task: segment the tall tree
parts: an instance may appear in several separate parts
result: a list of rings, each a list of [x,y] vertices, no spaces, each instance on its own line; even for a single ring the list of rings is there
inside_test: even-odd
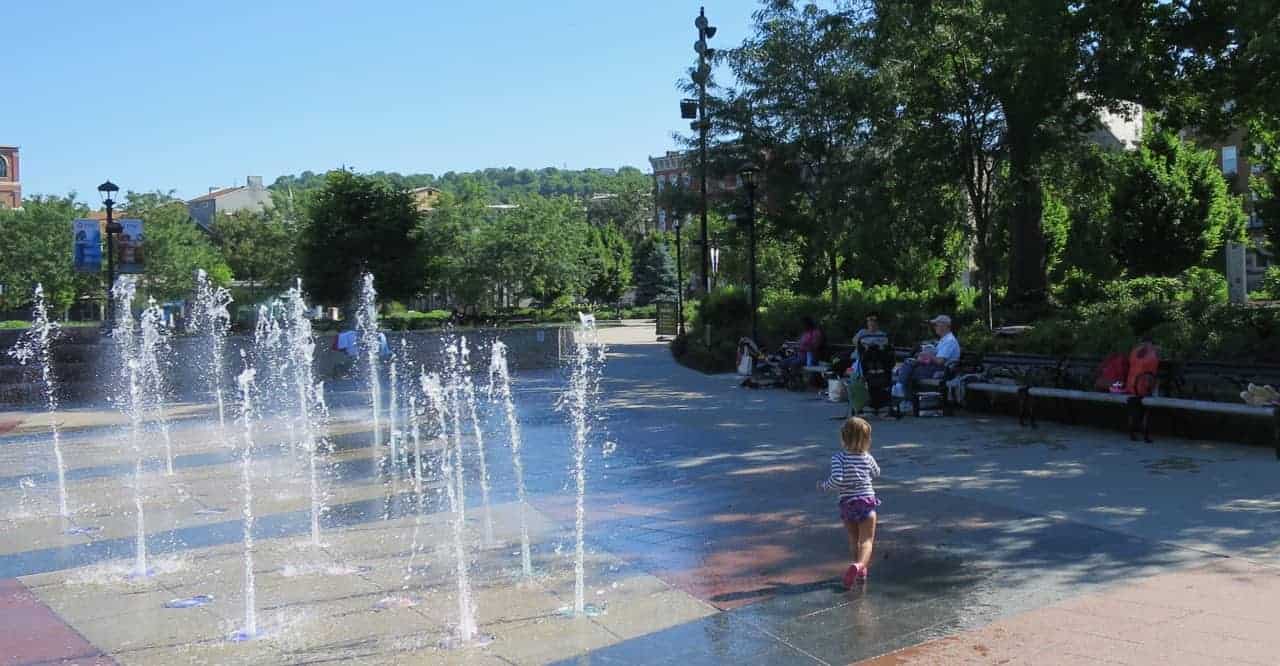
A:
[[[967,213],[961,223],[972,241],[978,280],[989,308],[999,275],[997,197],[1007,155],[1004,149],[1004,117],[990,80],[994,73],[987,60],[994,47],[990,26],[971,3],[879,3],[874,19],[871,58],[885,96],[876,131],[885,153],[908,158],[893,166],[895,173],[923,166],[901,184],[912,193],[903,199],[912,202],[920,192],[945,193],[947,181],[961,183]],[[943,180],[930,182],[929,175],[942,176]]]
[[[1173,276],[1213,259],[1226,240],[1244,240],[1245,218],[1238,198],[1231,195],[1220,173],[1214,152],[1195,148],[1168,129],[1146,132],[1141,149],[1126,157],[1113,198],[1113,249],[1117,259],[1133,275],[1154,275]]]
[[[638,240],[651,230],[654,206],[654,196],[652,183],[643,181],[629,180],[619,183],[618,189],[607,192],[597,193],[597,198],[588,199],[588,218],[594,224],[607,223],[615,227],[632,240]]]
[[[501,211],[495,215],[496,233],[489,247],[490,261],[517,284],[521,294],[549,303],[561,297],[577,298],[585,293],[589,278],[587,266],[589,228],[584,210],[579,201],[568,197],[553,197],[530,196],[519,199],[515,209]]]
[[[129,192],[122,216],[143,219],[143,244],[144,270],[140,278],[140,296],[150,296],[162,301],[184,297],[193,290],[196,270],[204,269],[215,283],[226,284],[231,279],[231,271],[222,255],[206,235],[190,217],[185,203],[168,193],[139,193]]]
[[[586,292],[587,298],[596,303],[613,304],[618,302],[632,282],[632,248],[620,232],[612,226],[591,227],[590,257],[589,264],[591,272],[590,282]]]
[[[851,226],[858,223],[859,201],[874,176],[867,169],[871,105],[874,98],[874,81],[865,59],[864,21],[858,10],[828,11],[810,3],[800,7],[788,0],[768,0],[754,15],[755,33],[738,48],[731,49],[722,56],[737,80],[737,86],[716,96],[712,105],[713,126],[721,145],[719,169],[732,174],[745,159],[761,161],[764,196],[778,225],[796,224],[808,238],[810,255],[823,267],[833,303],[838,302],[842,259]]]
[[[5,285],[0,295],[0,307],[7,309],[22,307],[31,302],[35,284],[42,283],[46,297],[55,311],[64,314],[79,296],[88,294],[99,295],[102,288],[100,275],[78,274],[73,271],[72,242],[72,220],[88,213],[87,207],[75,201],[74,197],[35,196],[24,198],[22,209],[0,209],[0,232],[7,241],[0,247],[0,284]]]
[[[444,192],[433,208],[422,219],[417,234],[421,241],[420,249],[425,290],[444,296],[454,303],[466,306],[480,306],[485,299],[490,286],[509,287],[515,278],[502,272],[501,267],[486,258],[487,249],[496,234],[491,227],[482,198],[483,194],[478,187],[468,189],[458,194]]]
[[[229,265],[235,278],[249,283],[251,290],[259,286],[274,287],[286,286],[296,275],[295,256],[296,228],[285,219],[283,212],[274,209],[262,212],[242,211],[218,217],[212,226],[212,238]]]
[[[644,306],[661,299],[674,299],[677,294],[677,275],[675,263],[665,243],[656,235],[645,238],[636,246],[634,262],[635,267],[636,299],[637,305]]]
[[[305,202],[306,220],[299,236],[299,262],[305,285],[316,301],[324,303],[341,303],[349,301],[361,272],[367,271],[373,274],[380,297],[387,299],[409,298],[418,293],[423,285],[424,270],[421,263],[420,238],[415,232],[419,216],[414,199],[408,190],[379,178],[343,171],[331,171],[326,176],[324,186],[308,195]]]
[[[970,174],[989,168],[993,146],[1008,163],[1007,202],[1010,251],[1007,298],[1014,304],[1042,307],[1047,289],[1047,243],[1042,222],[1044,210],[1043,168],[1046,157],[1075,142],[1096,126],[1098,109],[1125,110],[1125,102],[1151,102],[1160,99],[1160,82],[1172,70],[1161,20],[1169,14],[1168,2],[1140,0],[1123,4],[1093,0],[1065,3],[1052,0],[966,0],[954,3],[904,3],[876,0],[876,14],[930,27],[920,31],[900,30],[894,33],[899,42],[927,63],[923,68],[906,68],[914,74],[942,80],[952,76],[957,95],[939,94],[933,102],[937,115],[960,119],[956,145]],[[995,191],[970,175],[965,178],[972,211],[982,211],[983,192]]]

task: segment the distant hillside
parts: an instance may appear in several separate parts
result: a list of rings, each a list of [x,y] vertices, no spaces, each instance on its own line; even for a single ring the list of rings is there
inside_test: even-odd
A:
[[[650,177],[634,167],[621,167],[609,173],[598,170],[564,170],[550,167],[536,170],[508,168],[492,168],[467,173],[449,172],[439,176],[432,174],[402,174],[394,172],[376,172],[372,174],[408,188],[429,186],[453,193],[477,188],[486,194],[486,198],[495,202],[504,203],[528,194],[538,194],[543,196],[566,195],[578,196],[650,189],[651,185]],[[285,191],[291,189],[295,194],[321,186],[325,174],[305,171],[298,175],[280,176],[270,186],[270,190]]]

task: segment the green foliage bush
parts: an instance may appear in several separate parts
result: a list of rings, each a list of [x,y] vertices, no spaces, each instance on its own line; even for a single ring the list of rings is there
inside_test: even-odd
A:
[[[823,329],[828,343],[849,344],[857,331],[863,327],[866,315],[875,311],[896,344],[909,346],[933,336],[926,321],[936,314],[950,314],[958,330],[977,317],[974,307],[977,291],[970,289],[958,289],[935,292],[915,292],[890,285],[879,285],[868,288],[855,279],[842,283],[839,307],[833,310],[828,297],[800,295],[781,289],[764,289],[758,320],[760,343],[764,349],[772,351],[786,341],[797,339],[802,331],[802,321],[805,316],[813,317]],[[747,290],[726,287],[711,293],[699,303],[696,317],[690,317],[690,340],[673,345],[673,352],[686,365],[707,371],[729,371],[733,369],[738,338],[750,335],[750,305]],[[711,349],[706,346],[703,331],[707,323],[712,327]]]
[[[1267,268],[1263,279],[1261,292],[1263,296],[1268,299],[1280,299],[1280,265],[1274,265]]]
[[[409,310],[396,310],[384,316],[379,320],[386,329],[399,331],[408,330],[417,330],[441,327],[450,320],[451,313],[444,310],[436,310],[425,312]]]
[[[979,324],[975,308],[976,292],[960,289],[937,292],[914,292],[884,285],[867,288],[852,282],[846,285],[839,308],[833,311],[827,298],[792,294],[783,290],[765,290],[759,323],[763,347],[772,350],[785,340],[798,338],[802,316],[814,316],[823,326],[829,342],[847,344],[867,313],[875,310],[897,346],[909,346],[931,336],[925,321],[935,313],[951,313],[964,349],[977,353],[1008,352],[1043,354],[1053,356],[1098,356],[1130,350],[1144,335],[1152,338],[1168,359],[1280,363],[1280,309],[1229,305],[1225,278],[1215,270],[1196,267],[1174,277],[1145,277],[1091,283],[1081,274],[1069,274],[1057,293],[1068,302],[1051,317],[1035,321],[1030,331],[1014,337],[998,337]],[[729,371],[733,366],[736,339],[749,331],[750,311],[744,292],[723,289],[702,301],[702,316],[696,320],[682,363],[709,371]],[[702,325],[712,323],[712,344],[709,350],[701,337]]]

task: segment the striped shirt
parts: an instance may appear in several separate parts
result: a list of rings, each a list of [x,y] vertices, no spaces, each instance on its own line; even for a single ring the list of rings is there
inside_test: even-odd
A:
[[[875,497],[872,479],[880,475],[880,469],[874,457],[868,453],[854,454],[841,451],[832,456],[830,477],[822,485],[823,489],[830,492],[839,492],[841,500],[853,498]]]

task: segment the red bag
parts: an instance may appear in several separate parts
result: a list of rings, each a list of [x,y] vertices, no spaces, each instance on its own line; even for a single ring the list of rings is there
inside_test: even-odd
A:
[[[1112,386],[1118,383],[1123,385],[1127,382],[1129,373],[1129,364],[1127,356],[1122,353],[1113,353],[1105,358],[1099,366],[1095,383],[1095,389],[1102,392],[1109,392]]]

